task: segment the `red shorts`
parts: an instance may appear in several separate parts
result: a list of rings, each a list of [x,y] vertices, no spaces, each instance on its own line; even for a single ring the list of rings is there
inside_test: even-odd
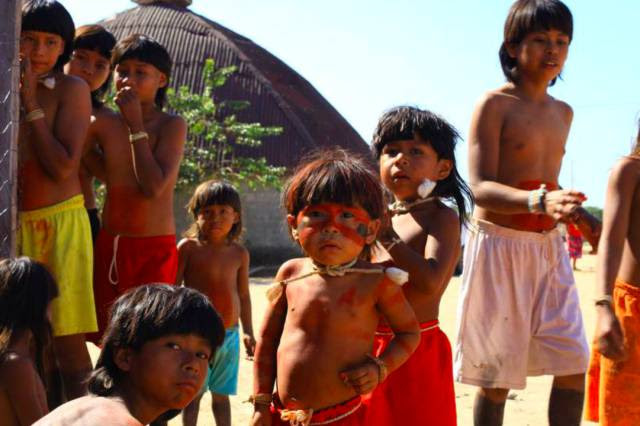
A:
[[[389,425],[436,426],[456,426],[456,414],[451,347],[447,337],[439,328],[437,320],[421,323],[421,340],[417,349],[405,363],[390,374],[384,382],[376,388],[370,396],[365,399],[367,419],[366,425],[385,426]],[[392,331],[386,326],[379,326],[374,341],[374,355],[379,356],[386,348],[393,335]]]
[[[94,293],[98,323],[98,333],[87,334],[87,340],[98,345],[108,322],[109,310],[114,301],[127,290],[142,285],[152,283],[161,283],[174,284],[176,279],[178,260],[175,235],[144,237],[134,237],[114,236],[103,229],[99,231],[94,250]]]
[[[333,426],[361,426],[368,425],[365,421],[365,411],[363,406],[361,396],[356,397],[340,404],[314,412],[310,421],[309,425],[321,425],[330,424]],[[271,407],[272,426],[289,426],[295,423],[287,421],[281,419],[281,413],[284,408],[278,399],[274,397],[274,402]]]

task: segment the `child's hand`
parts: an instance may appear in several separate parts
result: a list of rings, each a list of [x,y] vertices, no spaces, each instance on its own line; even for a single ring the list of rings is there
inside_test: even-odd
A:
[[[38,81],[37,76],[33,71],[31,65],[29,56],[24,55],[20,57],[20,90],[21,100],[26,111],[34,110],[37,106],[32,106],[36,99],[36,92]]]
[[[554,190],[547,193],[544,198],[545,212],[556,220],[572,220],[581,204],[586,200],[586,196],[581,192],[573,190]]]
[[[367,394],[374,390],[379,383],[379,369],[377,365],[369,360],[359,366],[352,369],[341,372],[340,377],[344,383],[353,387],[358,394]]]
[[[597,309],[597,323],[595,337],[595,345],[597,350],[604,356],[612,360],[617,361],[622,360],[625,356],[624,339],[621,327],[618,320],[615,315],[611,306],[599,306]]]
[[[272,422],[271,421],[271,416],[270,411],[268,406],[264,405],[257,405],[254,412],[250,425],[253,426],[271,426]]]
[[[243,336],[243,341],[245,348],[246,352],[246,356],[248,360],[253,360],[256,344],[256,342],[254,336],[246,333]]]
[[[141,104],[138,96],[135,90],[128,86],[125,86],[116,93],[115,102],[119,108],[121,113],[127,124],[132,132],[135,132],[143,130],[143,124]]]

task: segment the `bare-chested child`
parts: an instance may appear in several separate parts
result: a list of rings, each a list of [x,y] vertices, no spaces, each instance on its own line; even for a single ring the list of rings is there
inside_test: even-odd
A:
[[[130,290],[114,302],[108,327],[105,332],[102,350],[88,382],[89,395],[64,404],[37,422],[37,426],[52,425],[78,426],[91,425],[118,425],[137,426],[146,425],[158,418],[184,408],[196,395],[204,383],[209,362],[225,337],[222,321],[206,297],[199,292],[189,288],[158,284],[141,286]]]
[[[448,426],[456,424],[456,415],[451,346],[447,337],[438,327],[439,302],[453,273],[460,251],[460,231],[469,209],[470,190],[461,178],[456,168],[455,149],[458,133],[450,124],[432,112],[404,106],[391,109],[381,117],[374,133],[372,149],[379,165],[382,182],[393,194],[395,201],[391,206],[392,220],[391,226],[381,232],[380,241],[386,250],[375,250],[376,261],[389,261],[409,273],[409,281],[403,288],[404,293],[415,312],[421,328],[420,345],[410,358],[373,392],[368,408],[368,425],[431,425]],[[375,339],[374,354],[382,353],[393,334],[386,324],[380,324]],[[443,199],[454,201],[459,213],[443,203]]]
[[[4,426],[28,426],[49,412],[43,380],[43,358],[44,348],[51,341],[51,332],[49,319],[50,303],[59,294],[54,279],[43,265],[26,257],[0,260],[0,423]]]
[[[369,393],[410,356],[418,344],[419,332],[417,321],[398,284],[388,277],[384,270],[366,260],[376,236],[385,209],[380,181],[365,163],[346,151],[336,150],[319,153],[300,165],[284,189],[283,200],[292,237],[299,243],[306,257],[291,260],[282,265],[276,276],[277,283],[268,291],[270,303],[259,335],[254,366],[254,406],[253,425],[302,425],[330,423],[337,426],[366,424],[360,395]],[[395,334],[385,351],[377,358],[371,352],[379,315],[383,316]],[[275,381],[277,390],[271,401]]]
[[[604,211],[603,230],[598,250],[596,303],[597,325],[591,362],[588,374],[586,419],[605,425],[616,426],[640,424],[640,262],[637,255],[640,251],[640,222],[636,212],[640,207],[640,130],[634,148],[630,155],[619,160],[613,169],[609,178]]]
[[[215,354],[203,392],[208,389],[212,394],[212,409],[217,426],[231,426],[231,413],[229,396],[237,393],[240,346],[238,319],[242,322],[243,338],[247,356],[252,357],[255,349],[255,341],[253,333],[249,287],[249,252],[238,242],[242,232],[242,217],[240,197],[234,187],[225,182],[207,181],[197,187],[187,207],[195,222],[185,234],[185,238],[178,245],[179,264],[176,283],[192,287],[207,295],[222,318],[226,333],[223,345]],[[188,426],[196,426],[201,394],[184,410],[183,423]]]
[[[504,406],[509,389],[525,388],[527,375],[554,375],[548,413],[550,425],[579,425],[584,397],[584,376],[588,361],[588,351],[575,283],[567,253],[556,225],[557,220],[570,220],[586,197],[579,191],[558,189],[558,178],[573,114],[570,106],[550,96],[547,91],[559,76],[566,60],[573,29],[572,14],[560,0],[519,0],[512,5],[506,21],[500,59],[508,83],[486,94],[477,105],[472,118],[469,140],[469,177],[476,204],[473,221],[465,247],[463,279],[459,310],[459,330],[454,363],[455,376],[458,381],[480,387],[474,406],[475,425],[501,425],[503,420]]]
[[[56,376],[54,364],[59,367],[64,386],[64,396],[56,392],[49,386],[49,402],[52,406],[87,393],[83,382],[91,369],[91,362],[85,342],[85,333],[97,330],[92,284],[93,256],[90,227],[85,209],[78,175],[84,142],[89,124],[91,110],[89,88],[83,80],[62,74],[62,67],[70,58],[75,28],[71,16],[61,4],[52,0],[30,0],[23,3],[20,47],[21,63],[20,95],[21,99],[21,120],[19,134],[18,201],[19,207],[18,254],[28,256],[45,264],[54,276],[59,287],[59,296],[52,303],[53,344],[56,360],[46,363],[47,375]]]
[[[78,28],[75,33],[72,56],[69,62],[65,67],[65,73],[81,78],[89,85],[91,92],[92,116],[85,150],[96,150],[95,136],[92,135],[94,128],[103,128],[98,122],[113,113],[103,104],[103,97],[110,87],[111,77],[111,66],[110,62],[112,50],[116,43],[114,36],[100,25],[87,25]],[[95,242],[100,226],[100,222],[94,189],[94,178],[85,165],[80,166],[80,180],[86,209],[89,216],[93,241]],[[100,170],[99,177],[104,180],[104,171]]]
[[[171,69],[171,60],[165,48],[146,36],[134,34],[118,42],[112,56],[118,113],[106,111],[102,119],[93,123],[89,137],[100,146],[102,156],[95,150],[88,152],[84,159],[92,172],[104,170],[107,194],[103,214],[103,227],[100,231],[95,248],[95,266],[94,271],[96,306],[98,317],[99,332],[90,336],[91,341],[98,343],[106,323],[108,308],[119,295],[130,288],[150,282],[175,283],[177,268],[177,256],[173,210],[173,194],[186,135],[186,123],[182,118],[162,111]]]

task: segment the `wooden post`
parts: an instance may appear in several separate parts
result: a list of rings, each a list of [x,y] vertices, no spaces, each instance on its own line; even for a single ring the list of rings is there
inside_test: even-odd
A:
[[[4,257],[15,256],[17,220],[17,141],[19,125],[19,43],[21,16],[21,0],[1,0],[0,5],[0,258]]]

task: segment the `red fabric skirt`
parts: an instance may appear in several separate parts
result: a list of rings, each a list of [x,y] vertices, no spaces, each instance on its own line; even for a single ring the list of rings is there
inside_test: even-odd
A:
[[[174,284],[177,272],[178,260],[175,235],[144,237],[135,237],[115,236],[102,229],[98,235],[94,250],[94,293],[98,326],[98,333],[87,334],[87,340],[99,345],[103,333],[108,323],[110,307],[117,298],[129,289],[145,284],[156,283]]]
[[[371,395],[365,398],[367,420],[365,425],[386,426],[390,425],[435,426],[456,426],[456,414],[451,347],[447,337],[439,328],[437,320],[421,323],[421,340],[417,349],[405,363],[390,374],[384,382],[375,389]],[[386,348],[393,335],[392,331],[386,326],[379,326],[374,343],[374,355],[379,356]]]

